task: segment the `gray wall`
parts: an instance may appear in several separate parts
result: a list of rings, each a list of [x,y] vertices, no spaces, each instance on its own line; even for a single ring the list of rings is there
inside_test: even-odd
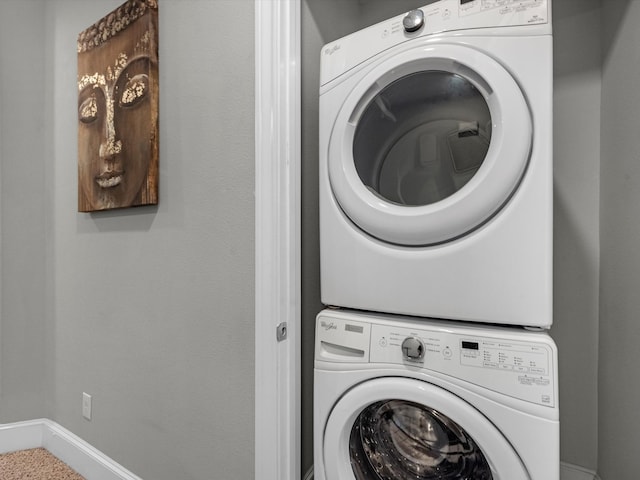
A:
[[[0,147],[0,229],[2,233],[1,270],[1,296],[3,300],[0,315],[0,421],[33,418],[45,414],[46,394],[45,358],[48,348],[45,324],[46,242],[46,165],[52,161],[50,152],[46,147],[47,138],[46,125],[48,111],[46,107],[45,36],[43,5],[41,1],[4,1],[0,5],[0,129],[2,136]]]
[[[598,433],[597,426],[597,410],[599,243],[600,79],[600,0],[556,0],[553,5],[554,51],[554,324],[551,332],[559,348],[559,368],[561,423],[561,457],[563,461],[596,470]]]
[[[238,35],[235,21],[240,9],[253,18],[253,0],[185,0],[160,2],[160,205],[98,214],[77,214],[76,93],[76,34],[123,2],[116,0],[85,1],[81,0],[29,1],[0,0],[2,128],[4,142],[1,149],[3,261],[2,356],[2,400],[0,411],[3,422],[48,415],[145,479],[162,480],[220,478],[254,478],[254,361],[253,354],[254,320],[254,53],[253,21]],[[93,420],[87,421],[81,417],[81,392],[93,394]]]
[[[603,12],[604,25],[602,95],[601,202],[601,257],[599,387],[599,472],[602,480],[636,480],[640,471],[640,457],[637,452],[640,439],[638,406],[640,402],[638,343],[640,339],[640,324],[638,320],[640,309],[640,255],[637,250],[640,243],[640,149],[638,142],[638,125],[640,121],[640,92],[637,87],[640,76],[640,0],[606,0]]]
[[[301,99],[302,103],[301,122],[301,289],[302,308],[301,315],[301,391],[301,429],[302,447],[301,458],[302,476],[313,463],[313,360],[315,316],[322,307],[320,301],[318,199],[318,114],[317,94],[319,81],[318,70],[316,66],[319,49],[323,42],[316,23],[309,9],[307,1],[303,0],[301,4],[301,26],[302,34],[301,57],[302,64],[301,75]]]

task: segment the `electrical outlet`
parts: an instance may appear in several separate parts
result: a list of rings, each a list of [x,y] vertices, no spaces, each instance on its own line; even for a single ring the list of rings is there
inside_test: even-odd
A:
[[[92,408],[92,399],[91,395],[87,394],[88,393],[83,392],[82,401],[82,414],[85,419],[90,420],[91,420]]]

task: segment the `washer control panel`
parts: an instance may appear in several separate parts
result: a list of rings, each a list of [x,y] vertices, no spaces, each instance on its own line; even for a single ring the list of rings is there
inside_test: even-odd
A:
[[[324,317],[318,316],[316,336],[316,360],[340,363],[363,363],[398,366],[412,370],[422,370],[450,376],[515,398],[550,407],[556,407],[556,350],[552,340],[544,333],[534,333],[502,327],[477,327],[446,322],[428,321],[364,322],[349,319]]]

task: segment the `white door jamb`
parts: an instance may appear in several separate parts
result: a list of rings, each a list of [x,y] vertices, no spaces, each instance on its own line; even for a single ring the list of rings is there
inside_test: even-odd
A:
[[[300,176],[300,0],[255,0],[255,199],[255,480],[298,480],[301,474],[300,453]]]

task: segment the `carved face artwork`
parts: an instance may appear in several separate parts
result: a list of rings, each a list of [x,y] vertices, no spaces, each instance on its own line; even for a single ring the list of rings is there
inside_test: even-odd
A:
[[[141,205],[157,204],[158,144],[158,106],[157,7],[154,0],[131,0],[80,35],[78,45],[78,149],[79,153],[78,172],[78,209],[85,212]]]

